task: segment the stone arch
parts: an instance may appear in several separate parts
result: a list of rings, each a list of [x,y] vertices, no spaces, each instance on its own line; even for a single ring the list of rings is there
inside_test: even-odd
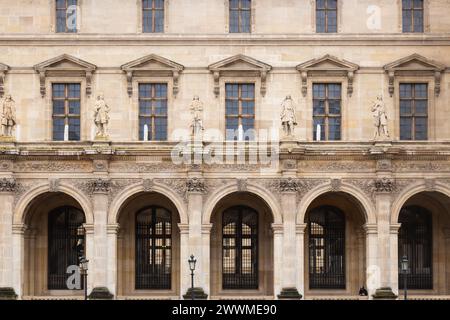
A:
[[[121,209],[128,199],[134,195],[139,194],[137,193],[147,192],[144,188],[142,182],[139,182],[123,189],[113,200],[110,206],[108,214],[108,224],[113,224],[117,223]],[[153,192],[161,194],[167,197],[173,203],[176,208],[178,212],[181,224],[187,224],[189,219],[188,220],[188,216],[186,206],[183,200],[180,196],[176,194],[173,190],[163,184],[153,183],[151,190]]]
[[[228,195],[238,192],[246,192],[254,195],[262,199],[267,205],[271,211],[274,224],[280,224],[283,220],[280,206],[277,200],[273,195],[273,194],[264,188],[250,183],[247,183],[245,191],[239,189],[237,184],[230,184],[219,189],[209,196],[205,203],[202,221],[203,224],[209,224],[214,210],[219,201]]]
[[[13,224],[20,224],[25,222],[28,207],[34,199],[46,193],[54,192],[50,187],[48,183],[39,185],[33,188],[27,192],[20,198],[15,207],[13,218]],[[71,185],[63,182],[60,182],[58,186],[57,192],[65,194],[71,197],[76,200],[81,207],[84,213],[86,221],[86,224],[94,224],[94,216],[90,199],[78,189]]]
[[[450,189],[442,183],[437,182],[436,181],[431,191],[427,185],[425,181],[420,181],[413,184],[404,189],[395,199],[391,207],[391,224],[397,224],[401,209],[409,199],[418,194],[424,192],[437,192],[442,194],[450,198]]]
[[[364,219],[366,224],[376,224],[376,211],[374,205],[370,199],[358,188],[350,184],[346,183],[342,183],[338,191],[345,193],[353,198],[358,204],[360,208],[364,215]],[[306,212],[313,201],[320,196],[327,193],[336,192],[332,187],[330,183],[326,183],[319,186],[309,191],[300,201],[298,208],[296,222],[298,224],[303,224],[305,219]]]

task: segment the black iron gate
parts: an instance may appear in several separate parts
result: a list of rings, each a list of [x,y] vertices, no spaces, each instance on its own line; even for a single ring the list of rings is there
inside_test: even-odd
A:
[[[404,289],[404,275],[401,270],[400,265],[403,256],[407,256],[409,263],[409,270],[406,275],[407,279],[407,289],[433,289],[432,266],[432,214],[427,210],[418,206],[409,206],[401,210],[399,218],[401,225],[399,232],[398,245],[399,271],[399,288]]]
[[[222,248],[222,285],[223,289],[258,289],[258,213],[254,210],[247,207],[240,206],[228,209],[223,213]]]
[[[312,289],[345,289],[346,285],[345,272],[345,216],[340,210],[334,207],[324,206],[313,210],[309,215],[309,222],[308,226],[309,232],[309,287]]]
[[[172,242],[172,235],[171,212],[161,207],[149,207],[137,213],[136,218],[136,253],[135,285],[136,289],[171,289]]]
[[[77,230],[84,222],[84,214],[79,210],[73,207],[67,206],[55,209],[48,214],[48,290],[68,290],[67,279],[72,275],[67,273],[67,267],[74,265],[78,266],[77,244],[79,239],[84,237],[77,234]],[[83,280],[80,283],[80,289],[83,289]]]

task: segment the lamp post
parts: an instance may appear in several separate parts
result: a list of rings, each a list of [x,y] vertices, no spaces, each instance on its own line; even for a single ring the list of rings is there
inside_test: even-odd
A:
[[[409,267],[409,263],[408,259],[406,255],[405,254],[402,258],[401,263],[401,269],[403,274],[404,280],[404,300],[407,300],[407,275]]]
[[[193,254],[190,257],[189,261],[188,259],[189,266],[191,273],[191,299],[194,300],[194,273],[197,260],[195,258]]]
[[[77,228],[77,237],[78,235],[77,247],[78,263],[82,277],[83,277],[84,295],[84,300],[87,300],[87,286],[88,266],[89,260],[86,259],[85,250],[84,240],[85,234],[85,229],[82,225]]]

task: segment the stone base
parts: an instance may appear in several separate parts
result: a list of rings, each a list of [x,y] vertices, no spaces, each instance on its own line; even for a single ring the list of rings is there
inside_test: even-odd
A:
[[[105,287],[97,287],[95,288],[94,288],[88,297],[88,299],[93,300],[112,300],[114,297],[114,295],[110,293],[109,289]]]
[[[6,136],[0,135],[0,143],[4,142],[11,143],[15,142],[15,138],[12,136]]]
[[[283,288],[279,295],[278,294],[278,299],[283,300],[298,300],[302,299],[302,296],[295,287],[290,287],[292,288]]]
[[[4,288],[0,288],[0,300],[17,300],[17,296],[18,297],[13,288],[7,287],[2,287]]]
[[[96,135],[94,139],[94,141],[108,141],[110,140],[109,137],[110,136]]]
[[[209,297],[208,296],[204,291],[202,288],[198,288],[189,288],[184,296],[182,297],[186,300],[191,300],[193,296],[194,300],[205,300]]]
[[[398,296],[394,294],[391,288],[389,287],[383,287],[376,290],[375,294],[372,295],[373,299],[376,300],[396,300]]]

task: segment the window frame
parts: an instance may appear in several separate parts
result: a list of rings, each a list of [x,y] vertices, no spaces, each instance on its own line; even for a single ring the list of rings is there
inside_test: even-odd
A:
[[[170,107],[169,109],[170,104],[169,95],[169,83],[166,81],[141,81],[137,80],[137,101],[138,123],[138,140],[142,142],[149,142],[168,141],[169,135],[169,113]],[[141,138],[140,134],[141,130],[140,126],[141,112],[141,108],[140,104],[141,100],[149,101],[153,102],[159,100],[153,97],[155,90],[156,85],[166,85],[166,98],[161,100],[166,100],[166,113],[165,117],[166,121],[166,140],[156,140],[152,138],[155,136],[155,128],[154,123],[156,118],[165,118],[162,116],[155,116],[153,110],[154,112],[154,103],[151,104],[152,108],[152,116],[141,116],[143,117],[150,118],[152,123],[151,131],[151,135],[152,139],[145,140]],[[152,97],[148,98],[141,99],[140,94],[140,89],[141,85],[151,85],[151,91]]]
[[[425,9],[426,1],[424,0],[420,0],[422,5],[421,4],[421,8],[416,8],[415,5],[415,0],[411,0],[412,4],[411,8],[407,8],[405,9],[403,2],[405,0],[400,0],[401,10],[401,27],[402,33],[424,33],[425,31]],[[415,26],[414,20],[415,14],[418,10],[422,12],[422,19],[421,28],[423,28],[419,31],[416,31]],[[405,12],[409,10],[411,14],[410,29],[409,31],[405,30],[404,19],[405,21]]]
[[[314,0],[314,32],[320,34],[339,33],[339,21],[340,3],[342,1],[336,0],[336,8],[328,8],[328,0],[324,0],[325,2],[325,8],[318,8],[317,4],[318,0]],[[336,31],[329,31],[328,16],[328,12],[330,12],[331,11],[335,11],[336,13]],[[321,11],[325,12],[325,22],[324,31],[318,31],[318,15],[319,11]]]
[[[312,108],[313,120],[312,118],[313,126],[313,141],[317,142],[324,141],[342,141],[342,130],[343,98],[342,91],[343,87],[342,83],[338,82],[318,82],[314,81],[312,84]],[[325,95],[324,99],[325,105],[325,113],[320,115],[314,115],[314,104],[315,100],[324,100],[322,99],[315,99],[314,94],[314,87],[317,85],[325,85]],[[340,118],[340,124],[339,139],[335,139],[331,140],[329,139],[330,133],[329,128],[329,118]],[[325,136],[324,134],[325,139],[320,141],[316,140],[316,130],[314,120],[316,117],[320,117],[324,119],[325,131]],[[340,99],[329,99],[328,94],[330,85],[339,85],[340,89]],[[329,100],[338,100],[340,103],[340,111],[339,115],[330,114],[329,109]]]
[[[399,85],[399,122],[399,139],[402,141],[428,141],[429,137],[429,87],[428,83],[420,82],[400,82]],[[417,139],[416,134],[416,119],[419,118],[426,119],[427,126],[424,139]],[[402,134],[401,127],[402,118],[406,118],[411,119],[411,130],[410,134],[412,139],[406,139],[402,138]],[[425,115],[416,115],[416,101],[426,101],[426,111],[427,111]],[[407,115],[402,114],[401,107],[401,103],[406,100],[411,102],[411,113]],[[417,98],[415,94],[416,92],[416,86],[421,85],[426,86],[426,98]],[[411,86],[411,95],[408,99],[402,98],[401,93],[401,85],[407,85]]]
[[[166,19],[166,2],[169,0],[159,0],[163,2],[163,6],[159,8],[155,7],[155,4],[156,0],[149,0],[152,4],[152,8],[148,8],[144,7],[144,1],[146,0],[140,0],[141,25],[141,32],[147,34],[156,34],[165,33],[166,25],[165,23]],[[144,12],[145,12],[147,11],[151,12],[152,21],[151,30],[152,31],[146,31],[144,27],[145,26],[144,19],[145,15]],[[160,31],[156,31],[156,11],[162,11],[162,30]]]
[[[51,111],[51,140],[54,142],[78,142],[82,141],[82,118],[81,116],[82,112],[82,108],[83,94],[82,96],[83,89],[83,85],[81,81],[55,81],[50,83],[51,93],[50,99]],[[55,118],[64,119],[64,126],[69,124],[69,118],[79,119],[80,128],[78,134],[80,139],[76,140],[70,139],[70,125],[69,128],[69,136],[67,141],[63,139],[61,140],[56,140],[54,136],[54,122]],[[80,90],[80,94],[78,99],[72,98],[69,97],[68,92],[69,85],[75,85],[79,85]],[[79,101],[79,112],[78,116],[69,113],[69,101]],[[64,85],[64,98],[59,98],[55,99],[53,90],[55,85]],[[54,114],[54,100],[59,101],[64,101],[64,114]]]
[[[238,1],[238,7],[236,8],[231,6],[231,4],[232,0],[226,0],[228,4],[227,8],[228,14],[227,13],[228,21],[227,19],[228,25],[228,33],[233,34],[248,34],[252,33],[253,27],[253,18],[254,12],[253,2],[256,0],[235,0]],[[249,16],[248,31],[243,31],[243,26],[241,22],[241,13],[247,11],[250,13]],[[238,20],[237,31],[232,31],[232,22],[231,18],[233,10],[234,12],[235,10],[238,14]],[[246,8],[242,7],[242,1],[250,1],[250,4],[248,8]]]
[[[227,119],[238,119],[238,126],[237,131],[242,124],[242,118],[249,119],[253,119],[253,126],[252,130],[256,131],[256,86],[255,82],[243,82],[225,81],[224,86],[225,95],[224,93],[225,101],[225,140],[227,140]],[[228,115],[227,112],[227,103],[229,100],[238,101],[238,114]],[[228,85],[238,85],[238,95],[236,99],[232,99],[228,98],[226,89]],[[242,114],[242,101],[253,101],[253,115],[249,114]],[[245,85],[253,85],[253,98],[242,98],[242,87]],[[253,141],[255,137],[252,139],[249,138],[242,141]],[[240,141],[236,135],[234,141]]]
[[[59,0],[53,0],[53,3],[51,15],[53,18],[54,26],[52,29],[53,32],[57,34],[76,34],[80,32],[81,24],[81,13],[82,1],[84,0],[74,0],[77,2],[76,7],[77,5],[76,18],[76,29],[73,31],[68,31],[67,24],[67,13],[66,11],[65,23],[65,31],[58,31],[58,16],[57,12],[59,9],[57,6],[57,1]],[[65,10],[68,8],[67,4],[69,0],[64,0],[66,5]]]

